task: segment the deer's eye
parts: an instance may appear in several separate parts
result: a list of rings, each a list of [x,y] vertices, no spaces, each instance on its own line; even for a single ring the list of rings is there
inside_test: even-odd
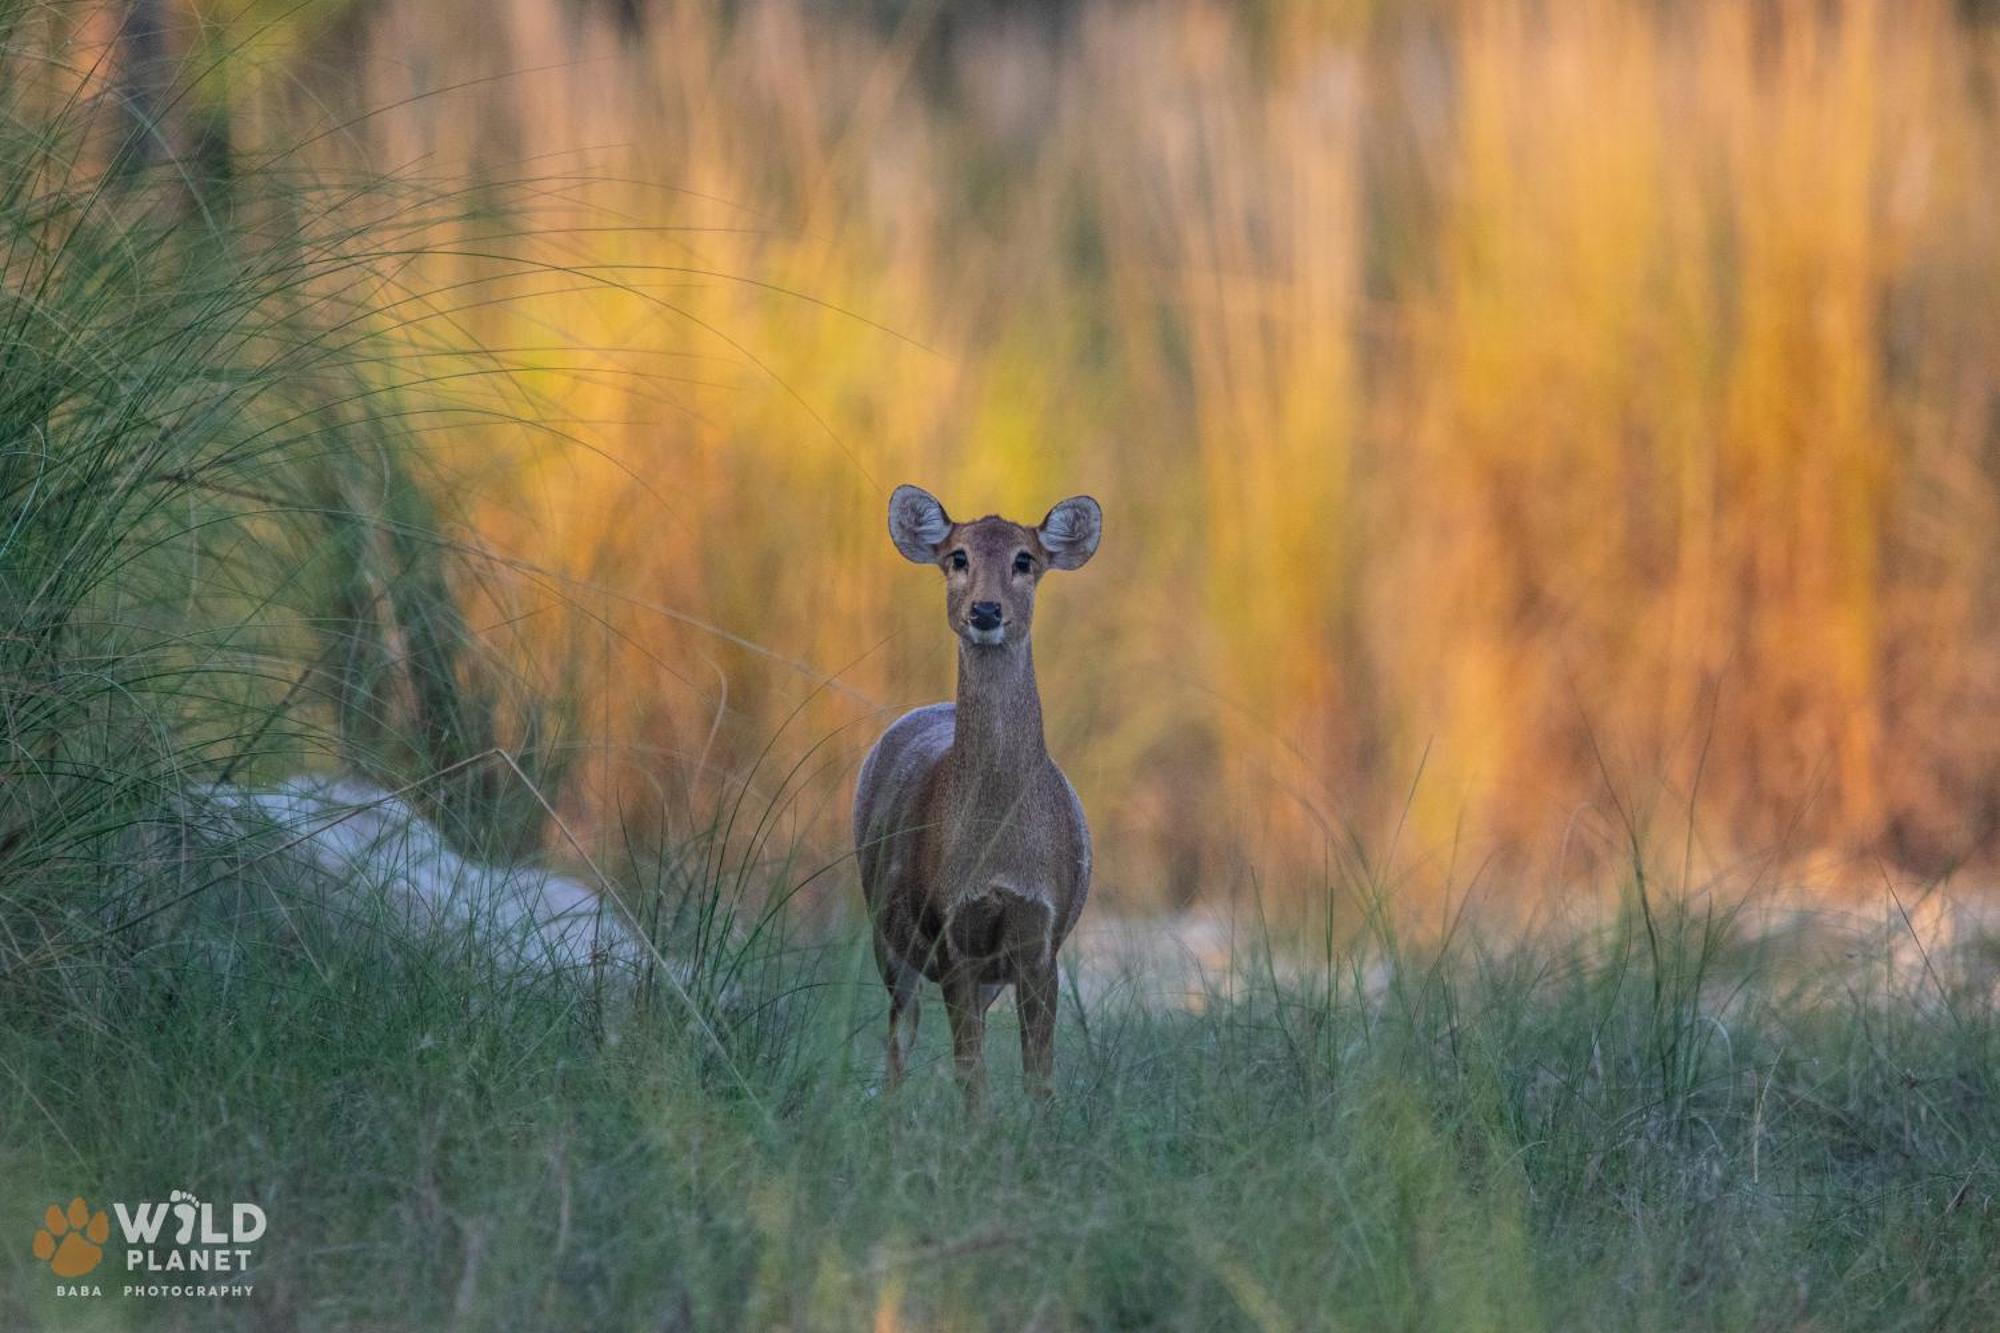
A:
[[[949,559],[950,567],[954,570],[965,570],[969,563],[965,550],[955,550],[950,555]]]
[[[1033,558],[1026,552],[1018,552],[1014,560],[1014,571],[1019,574],[1027,574],[1033,571]]]

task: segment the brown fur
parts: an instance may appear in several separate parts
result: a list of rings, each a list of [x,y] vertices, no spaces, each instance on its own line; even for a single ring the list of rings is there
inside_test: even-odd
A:
[[[1023,1067],[1031,1092],[1046,1094],[1052,1073],[1057,993],[1057,952],[1081,913],[1089,886],[1091,856],[1088,830],[1075,792],[1046,751],[1030,643],[1035,590],[1048,568],[1077,568],[1094,551],[1101,520],[1094,500],[1067,500],[1035,529],[994,517],[953,525],[931,496],[904,486],[891,502],[891,531],[906,556],[935,564],[946,576],[948,622],[960,639],[957,700],[914,710],[891,726],[867,757],[857,786],[854,823],[863,892],[872,918],[875,955],[889,993],[888,1083],[901,1080],[908,1048],[898,1029],[907,1017],[907,1043],[914,1043],[922,979],[942,986],[952,1029],[955,1063],[969,1106],[983,1095],[983,1014],[1003,986],[1014,984],[1021,1017]],[[1003,611],[1000,631],[977,629],[972,607],[997,602]]]

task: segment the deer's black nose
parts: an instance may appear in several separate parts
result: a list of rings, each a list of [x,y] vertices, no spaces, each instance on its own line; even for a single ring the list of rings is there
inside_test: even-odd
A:
[[[996,629],[1001,626],[1003,616],[1001,603],[992,601],[973,602],[970,611],[970,623],[972,628],[983,631]]]

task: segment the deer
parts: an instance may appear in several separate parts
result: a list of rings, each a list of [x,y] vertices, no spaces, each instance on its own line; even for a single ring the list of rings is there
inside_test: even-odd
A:
[[[1081,801],[1047,750],[1030,640],[1037,587],[1048,570],[1077,570],[1094,555],[1102,533],[1102,508],[1089,495],[1064,499],[1033,528],[992,515],[959,524],[927,490],[903,484],[890,497],[887,526],[895,547],[907,560],[942,572],[947,622],[958,643],[956,700],[915,708],[891,724],[866,756],[857,781],[853,813],[857,860],[876,962],[889,997],[885,1088],[900,1086],[916,1038],[923,981],[940,986],[951,1029],[955,1073],[969,1113],[981,1109],[986,1086],[983,1046],[986,1009],[1007,985],[1015,987],[1025,1086],[1038,1104],[1051,1095],[1058,996],[1057,953],[1082,913],[1092,875],[1092,845]]]

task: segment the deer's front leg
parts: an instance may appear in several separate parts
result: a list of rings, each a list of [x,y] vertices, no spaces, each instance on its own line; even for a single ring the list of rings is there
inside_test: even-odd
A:
[[[983,1106],[985,1090],[985,1071],[983,1061],[984,1007],[974,966],[960,965],[945,973],[942,985],[952,1034],[955,1068],[968,1114],[977,1114]]]
[[[1058,973],[1052,959],[1023,969],[1016,979],[1016,998],[1020,1016],[1022,1064],[1026,1089],[1037,1101],[1047,1100],[1052,1088],[1055,1031],[1058,1002]]]

